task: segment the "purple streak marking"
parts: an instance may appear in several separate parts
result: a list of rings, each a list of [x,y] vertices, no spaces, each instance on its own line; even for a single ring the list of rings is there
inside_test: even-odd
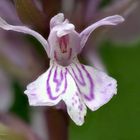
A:
[[[61,86],[63,80],[65,79],[65,81],[64,90],[60,93],[63,94],[66,92],[67,86],[67,78],[66,77],[67,73],[67,69],[65,69],[66,71],[64,76],[63,78],[63,74],[62,69],[60,74],[61,76],[60,80],[57,79],[57,68],[56,68],[54,74],[54,76],[53,80],[56,84],[56,92],[60,91],[59,90],[60,85]],[[53,67],[52,67],[49,72],[49,73],[46,86],[47,86],[47,91],[48,95],[51,100],[56,100],[59,96],[60,95],[56,96],[52,96],[52,94],[51,87],[49,83],[51,74],[52,74],[52,71]]]
[[[58,73],[57,72],[57,68],[59,67],[56,67],[53,80],[56,84],[57,85],[56,90],[56,92],[58,92],[60,87],[63,80],[63,74],[61,69],[60,75],[60,79],[57,78]]]
[[[68,58],[70,61],[72,54],[72,48],[69,49],[69,54]]]
[[[84,81],[84,85],[83,83],[81,83],[81,82],[76,75],[76,74],[73,69],[72,71],[74,75],[75,76],[72,75],[70,71],[69,72],[74,79],[76,83],[78,89],[81,94],[83,94],[85,99],[90,101],[94,99],[94,92],[93,94],[94,90],[94,85],[92,79],[90,75],[86,69],[84,65],[81,65],[81,67],[84,71],[85,72],[87,77],[85,78],[88,78],[90,85],[90,91],[88,95],[87,95],[81,91],[78,85],[80,84],[83,86],[87,86],[87,82],[86,84],[82,73],[80,70],[80,67],[79,69],[77,65],[76,69],[77,67],[79,74],[80,72],[79,76],[80,75],[82,79],[82,82]]]
[[[65,73],[65,80],[64,91],[63,89],[62,93],[63,95],[66,91],[67,87],[67,77],[66,79],[67,72],[67,68],[65,68],[66,72]]]
[[[73,68],[71,66],[72,71],[74,75],[74,76],[79,83],[83,86],[87,85],[86,84],[83,77],[82,73],[77,65],[75,64],[76,67],[78,71],[80,76],[77,77],[77,76]],[[81,79],[80,81],[78,77],[81,77]]]
[[[60,95],[53,97],[55,96],[52,96],[51,88],[49,83],[50,79],[50,77],[52,73],[53,65],[51,69],[50,69],[47,81],[46,86],[47,93],[50,99],[52,100],[56,100],[59,96]]]
[[[86,74],[88,79],[89,79],[90,85],[90,91],[89,96],[88,96],[84,94],[84,97],[88,100],[90,101],[94,99],[94,95],[93,91],[94,89],[94,85],[92,79],[90,75],[86,69],[84,65],[81,65],[82,69],[84,70]]]

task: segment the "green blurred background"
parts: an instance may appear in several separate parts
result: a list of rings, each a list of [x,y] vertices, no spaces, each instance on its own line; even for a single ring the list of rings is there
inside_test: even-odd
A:
[[[114,96],[112,100],[98,110],[94,112],[88,111],[85,121],[84,125],[79,127],[75,125],[72,121],[70,121],[69,132],[69,140],[140,140],[140,32],[136,28],[133,34],[133,39],[130,41],[127,37],[131,35],[131,31],[125,33],[120,35],[119,31],[114,33],[117,38],[122,38],[121,41],[113,41],[110,34],[110,39],[104,39],[100,41],[99,46],[99,52],[104,65],[108,72],[108,74],[116,79],[118,83],[118,92],[116,96]],[[38,112],[38,114],[43,114],[42,108],[33,108],[28,105],[27,97],[25,96],[23,92],[25,89],[25,82],[24,84],[16,77],[12,76],[11,81],[11,92],[14,97],[12,105],[9,107],[7,112],[13,113],[17,116],[27,124],[31,125],[38,120],[33,121],[33,111]],[[44,51],[40,44],[34,39],[26,35],[25,40],[31,43],[34,47],[39,56],[46,61],[46,55],[44,58]],[[114,0],[102,0],[99,6],[99,9],[106,7]],[[0,132],[0,140],[20,140],[24,139],[24,136],[16,139],[16,136],[12,139],[1,136],[1,130]],[[126,30],[135,27],[134,23],[130,23]],[[40,126],[45,124],[37,125],[38,129],[36,129],[36,132],[41,131]],[[55,9],[56,9],[57,5],[50,5]],[[47,130],[44,130],[45,135],[48,135]],[[127,39],[122,41],[125,35]],[[33,80],[34,78],[40,75],[34,75]],[[140,20],[137,17],[136,22]],[[28,69],[32,71],[32,67]],[[42,70],[38,72],[38,73],[42,73]],[[42,68],[44,71],[44,64]],[[0,114],[0,121],[2,120]],[[34,130],[35,126],[32,128],[34,132]],[[125,28],[124,30],[121,32],[125,32]],[[135,36],[137,33],[137,39]],[[45,122],[44,119],[40,118]],[[137,12],[138,16],[140,14]],[[15,122],[16,126],[17,128],[17,124]],[[101,15],[101,17],[105,15]]]
[[[103,41],[100,50],[102,57],[103,60],[106,66],[108,71],[112,77],[116,78],[118,82],[118,94],[108,103],[95,112],[88,111],[88,114],[84,125],[80,127],[78,127],[73,124],[71,124],[70,131],[70,140],[136,140],[140,139],[140,41],[138,41],[134,43],[129,44],[125,43],[121,44],[114,44],[113,42],[105,41],[104,43]]]

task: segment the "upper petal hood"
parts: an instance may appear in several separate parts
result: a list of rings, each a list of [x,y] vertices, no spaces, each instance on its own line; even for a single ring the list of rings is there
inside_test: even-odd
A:
[[[64,15],[61,13],[52,18],[50,24],[51,30],[50,28],[50,33],[48,39],[49,44],[50,48],[50,53],[49,51],[50,57],[50,58],[56,61],[61,65],[69,65],[74,57],[80,52],[80,39],[79,35],[75,30],[75,26],[72,24],[66,19],[64,19]]]
[[[68,20],[64,18],[64,14],[62,13],[60,13],[56,15],[51,19],[50,24],[50,28],[52,32],[53,29],[53,32],[56,32],[57,37],[61,37],[68,34],[73,31],[75,30],[75,26],[73,24],[69,23],[69,21]]]
[[[63,23],[64,19],[64,14],[62,13],[60,13],[51,18],[50,25],[50,27],[51,29],[56,26],[62,23]]]

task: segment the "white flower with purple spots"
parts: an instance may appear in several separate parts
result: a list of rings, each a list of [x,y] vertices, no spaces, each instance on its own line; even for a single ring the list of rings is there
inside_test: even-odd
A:
[[[101,106],[108,102],[117,91],[116,87],[117,85],[116,80],[108,76],[107,74],[92,67],[83,65],[78,61],[77,56],[82,50],[87,40],[92,32],[98,27],[106,25],[116,25],[124,21],[123,17],[116,15],[107,17],[93,24],[88,27],[80,33],[75,32],[75,26],[66,19],[64,19],[64,16],[61,12],[51,19],[50,24],[50,34],[47,41],[38,33],[24,26],[14,26],[9,24],[0,17],[0,27],[6,30],[11,30],[24,33],[29,34],[33,36],[40,41],[40,42],[45,49],[50,60],[50,66],[48,70],[40,76],[33,82],[28,85],[25,94],[28,96],[30,105],[35,106],[53,106],[57,105],[62,100],[66,105],[68,114],[74,122],[78,125],[82,125],[84,122],[84,117],[87,111],[87,107],[93,111],[97,110]]]

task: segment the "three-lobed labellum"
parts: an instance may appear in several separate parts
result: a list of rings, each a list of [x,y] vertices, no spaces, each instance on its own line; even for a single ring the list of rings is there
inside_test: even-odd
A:
[[[97,110],[100,107],[109,101],[117,91],[117,84],[116,80],[108,76],[107,74],[92,67],[81,64],[80,63],[77,58],[77,54],[81,51],[91,33],[98,27],[105,25],[116,25],[124,21],[122,17],[118,15],[107,17],[93,24],[88,27],[83,31],[81,33],[77,33],[73,24],[69,23],[69,21],[64,19],[64,15],[61,13],[53,17],[50,22],[50,34],[47,41],[38,33],[24,26],[14,26],[9,24],[4,20],[0,17],[0,28],[7,30],[11,30],[24,33],[29,34],[33,36],[39,40],[45,49],[49,58],[51,59],[49,69],[35,80],[35,81],[31,83],[27,86],[27,90],[24,92],[28,97],[30,105],[37,106],[54,106],[63,101],[66,105],[68,114],[74,122],[78,125],[82,125],[84,122],[84,118],[87,111],[87,107],[93,111]]]

